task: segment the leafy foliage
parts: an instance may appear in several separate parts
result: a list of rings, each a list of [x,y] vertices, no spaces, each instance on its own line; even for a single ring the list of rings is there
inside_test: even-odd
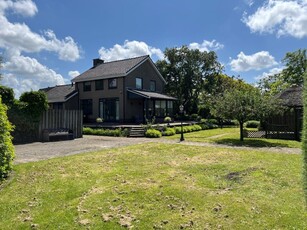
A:
[[[300,49],[294,52],[288,52],[283,59],[283,63],[285,63],[285,68],[281,72],[267,77],[262,79],[258,82],[259,88],[263,91],[267,92],[272,95],[274,95],[289,87],[294,84],[297,85],[302,86],[304,81],[303,76],[306,71],[307,65],[306,49]]]
[[[221,72],[222,68],[221,64],[217,60],[217,56],[215,52],[202,52],[197,49],[190,49],[186,46],[182,46],[181,48],[174,48],[166,49],[164,53],[166,58],[165,60],[159,61],[156,64],[160,72],[164,77],[167,83],[165,89],[168,94],[178,98],[176,109],[180,104],[184,104],[186,112],[190,114],[198,112],[198,105],[200,93],[202,92],[206,78],[212,75],[215,75]]]
[[[212,107],[212,113],[217,117],[225,119],[234,119],[238,120],[240,127],[240,140],[243,141],[243,124],[247,121],[253,119],[263,119],[269,115],[278,112],[278,103],[271,98],[266,97],[262,96],[259,90],[245,84],[240,87],[224,91],[224,94],[215,98],[214,107]]]
[[[23,93],[20,97],[20,103],[22,103],[24,110],[34,121],[38,121],[43,111],[47,110],[48,108],[48,104],[47,97],[45,93],[41,91],[30,91],[32,92],[27,92]]]
[[[12,170],[12,163],[15,155],[14,150],[14,148],[12,142],[12,138],[10,133],[13,129],[13,128],[7,117],[7,110],[6,106],[2,104],[1,96],[0,99],[0,180],[1,180],[7,177],[9,172]]]
[[[14,103],[14,92],[12,88],[7,87],[0,85],[0,95],[2,99],[2,103],[6,105],[6,106],[10,108]]]
[[[245,123],[245,127],[248,128],[258,128],[260,126],[260,122],[255,120],[249,120],[251,121],[248,121]]]
[[[88,127],[84,127],[86,128],[83,128],[83,134],[90,135],[107,136],[115,136],[117,137],[128,136],[128,131],[127,129],[121,130],[123,129],[93,129]]]
[[[149,129],[145,132],[145,136],[149,138],[159,138],[163,135],[162,134],[159,130],[153,129]]]

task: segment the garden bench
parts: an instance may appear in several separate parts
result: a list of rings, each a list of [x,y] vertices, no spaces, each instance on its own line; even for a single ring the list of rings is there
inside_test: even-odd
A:
[[[74,138],[73,131],[69,129],[65,128],[59,128],[55,129],[44,129],[43,132],[43,140],[44,142],[53,141],[69,140],[73,140]]]

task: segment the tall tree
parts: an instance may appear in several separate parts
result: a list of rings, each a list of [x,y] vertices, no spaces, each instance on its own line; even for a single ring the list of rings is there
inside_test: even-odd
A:
[[[199,101],[199,96],[204,87],[205,80],[208,76],[215,75],[221,72],[222,68],[221,64],[217,61],[217,56],[215,52],[202,52],[197,49],[190,49],[186,46],[182,46],[181,48],[174,48],[166,49],[164,53],[166,59],[161,61],[161,60],[156,63],[157,67],[167,82],[165,89],[167,93],[177,98],[178,98],[178,104],[183,104],[187,113],[197,113],[197,109]]]
[[[302,86],[304,81],[303,76],[306,71],[307,65],[306,49],[300,49],[294,52],[288,52],[285,56],[282,61],[284,63],[285,67],[280,73],[272,75],[262,79],[258,82],[259,88],[263,91],[267,92],[272,95],[276,94],[294,84]]]

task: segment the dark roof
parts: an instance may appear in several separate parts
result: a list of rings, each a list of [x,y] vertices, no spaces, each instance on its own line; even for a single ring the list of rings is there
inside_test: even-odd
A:
[[[150,99],[154,99],[171,100],[177,100],[176,98],[159,93],[155,92],[146,91],[140,90],[127,89],[128,92],[132,93],[145,98]]]
[[[278,99],[280,99],[283,105],[291,107],[302,107],[303,105],[303,88],[300,86],[294,85],[286,89],[279,94],[277,96]]]
[[[63,102],[67,101],[68,100],[72,97],[76,95],[78,93],[75,88],[75,85],[70,85],[61,85],[53,87],[44,88],[39,90],[42,91],[46,93],[48,101],[48,103]]]
[[[101,63],[96,66],[95,66],[76,77],[71,81],[76,82],[80,82],[92,80],[104,79],[118,77],[124,77],[136,68],[143,63],[148,60],[153,64],[154,68],[156,68],[149,56],[150,55],[145,55],[147,56],[142,56],[138,57],[115,61]],[[161,78],[165,81],[161,75],[158,70],[157,71]]]

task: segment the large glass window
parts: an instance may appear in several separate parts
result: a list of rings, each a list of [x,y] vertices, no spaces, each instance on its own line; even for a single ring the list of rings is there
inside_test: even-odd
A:
[[[91,82],[87,81],[88,82],[83,82],[83,91],[91,91]]]
[[[81,100],[81,105],[83,112],[84,115],[92,115],[92,99],[83,99],[85,100]]]
[[[155,115],[158,117],[165,117],[166,115],[166,101],[164,100],[156,100],[155,103]]]
[[[109,79],[108,82],[108,87],[109,89],[113,89],[117,88],[117,79],[115,78],[111,78],[113,79]]]
[[[141,78],[136,78],[136,89],[142,89],[143,87],[143,79]]]
[[[106,121],[118,121],[119,119],[119,99],[117,98],[104,98],[99,100],[99,117],[103,118]]]
[[[150,82],[150,91],[156,91],[156,81],[152,80]]]
[[[173,101],[168,101],[167,104],[167,116],[173,116]]]
[[[103,90],[104,89],[103,80],[96,80],[95,83],[95,90]]]

